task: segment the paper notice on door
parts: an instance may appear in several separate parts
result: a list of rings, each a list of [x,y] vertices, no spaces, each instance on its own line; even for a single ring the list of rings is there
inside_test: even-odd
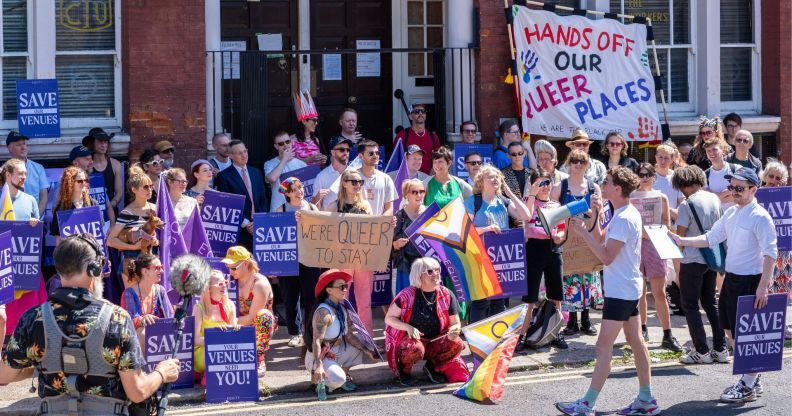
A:
[[[272,34],[265,34],[257,33],[257,38],[259,49],[259,51],[278,51],[283,50],[283,45],[282,34],[278,33]],[[271,54],[266,57],[271,58],[278,58],[284,56],[281,54]]]
[[[341,54],[323,54],[322,57],[322,64],[323,68],[322,72],[323,80],[326,81],[338,81],[342,80],[342,75]]]
[[[223,75],[223,79],[240,79],[240,56],[239,51],[246,51],[246,41],[221,41],[221,47]]]
[[[381,77],[381,70],[380,53],[358,53],[356,56],[356,73],[357,77]],[[381,44],[380,40],[356,40],[356,49],[381,49]]]
[[[668,228],[664,225],[655,225],[651,226],[643,226],[651,242],[654,246],[660,258],[664,260],[669,259],[681,259],[683,256],[681,251],[668,234],[669,232]],[[644,239],[642,243],[647,243]]]

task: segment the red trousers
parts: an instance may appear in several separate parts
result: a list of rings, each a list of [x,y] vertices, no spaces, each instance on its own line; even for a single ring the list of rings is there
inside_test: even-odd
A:
[[[399,367],[401,372],[407,374],[411,372],[413,366],[417,361],[426,360],[431,362],[435,370],[443,373],[449,382],[464,382],[468,380],[469,376],[466,366],[460,355],[464,348],[464,343],[458,338],[454,340],[444,337],[436,341],[432,342],[428,340],[416,340],[405,336],[398,345],[396,355],[399,362]]]

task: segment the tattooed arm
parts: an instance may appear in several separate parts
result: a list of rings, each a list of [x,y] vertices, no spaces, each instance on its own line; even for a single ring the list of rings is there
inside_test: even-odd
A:
[[[325,372],[323,366],[321,357],[322,345],[327,329],[331,324],[333,318],[329,311],[325,308],[317,308],[314,314],[312,325],[313,333],[313,343],[312,352],[314,360],[312,371],[312,379],[314,383],[324,380],[325,376]]]

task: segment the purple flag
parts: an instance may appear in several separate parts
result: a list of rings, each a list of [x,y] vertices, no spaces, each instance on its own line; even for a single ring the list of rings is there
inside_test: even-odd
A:
[[[733,375],[761,372],[778,371],[782,369],[786,315],[787,293],[768,295],[767,305],[758,310],[754,307],[756,299],[755,295],[738,297],[734,347]]]
[[[198,207],[196,207],[189,218],[182,231],[182,235],[184,239],[185,245],[190,253],[205,257],[211,257],[212,255],[211,245],[206,232]]]
[[[11,231],[11,237],[8,242],[12,246],[13,264],[13,269],[15,290],[38,290],[40,282],[40,263],[43,250],[43,223],[39,222],[35,227],[31,227],[28,221],[0,221],[0,233]]]
[[[159,250],[160,260],[162,264],[164,272],[161,278],[160,284],[166,289],[166,292],[170,292],[172,287],[168,278],[171,258],[187,253],[187,249],[185,245],[179,225],[176,218],[172,202],[169,195],[164,174],[160,178],[160,183],[157,195],[157,215],[165,224],[163,228],[157,231],[157,235],[160,243]]]
[[[176,326],[174,318],[161,318],[154,323],[146,327],[145,335],[146,339],[144,348],[147,367],[147,372],[152,372],[158,363],[170,358],[174,349]],[[172,383],[174,389],[185,388],[192,388],[194,384],[194,345],[195,333],[194,316],[189,316],[182,322],[183,328],[180,339],[176,348],[177,352],[175,357],[180,361],[179,375],[176,381]]]
[[[13,261],[11,238],[11,231],[0,233],[0,305],[4,305],[14,300],[14,284]]]
[[[409,173],[406,164],[406,158],[402,160],[395,178],[394,182],[397,192],[398,196],[393,205],[394,213],[400,209],[402,200],[405,197],[402,194],[402,183],[408,179]]]
[[[503,295],[495,296],[494,299],[527,295],[526,258],[524,239],[524,232],[522,228],[503,231],[499,234],[491,233],[485,233],[480,236],[495,269],[503,291]]]
[[[206,401],[210,403],[236,402],[243,401],[257,401],[259,397],[257,370],[256,335],[253,326],[244,326],[238,331],[229,330],[223,331],[218,328],[209,328],[205,330],[205,347],[204,351],[206,368]]]
[[[389,173],[398,170],[403,163],[405,156],[405,150],[401,139],[399,139],[394,147],[393,152],[384,170],[385,173]],[[398,186],[397,184],[397,189],[399,189]],[[393,206],[397,207],[396,205]]]

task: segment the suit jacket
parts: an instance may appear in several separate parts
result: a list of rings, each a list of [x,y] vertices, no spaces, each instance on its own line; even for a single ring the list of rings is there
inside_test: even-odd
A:
[[[253,200],[251,201],[241,176],[233,164],[220,172],[214,180],[214,184],[217,190],[223,192],[241,195],[245,195],[245,204],[243,212],[243,216],[252,222],[251,207],[255,207],[255,212],[267,212],[269,207],[262,173],[257,168],[247,165]]]

